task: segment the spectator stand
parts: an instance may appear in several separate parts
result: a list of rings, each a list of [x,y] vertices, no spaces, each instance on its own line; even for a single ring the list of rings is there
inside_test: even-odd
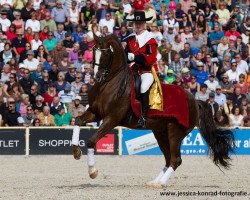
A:
[[[9,97],[15,97],[17,106],[22,102],[16,97],[23,95],[17,93],[12,87],[13,82],[20,83],[21,87],[32,102],[38,94],[43,97],[50,84],[55,84],[57,94],[64,90],[67,84],[73,88],[71,83],[76,81],[78,73],[82,73],[83,81],[90,90],[93,85],[93,69],[91,65],[93,58],[93,40],[92,25],[97,23],[99,35],[117,34],[125,48],[126,44],[126,37],[133,31],[133,27],[128,23],[127,19],[132,18],[135,10],[145,11],[146,15],[154,18],[147,25],[147,29],[152,32],[158,43],[157,63],[165,63],[159,69],[160,81],[170,84],[179,84],[186,90],[194,93],[199,91],[189,87],[193,85],[190,79],[186,79],[179,74],[185,67],[190,71],[184,76],[189,77],[195,73],[199,64],[203,66],[202,72],[209,75],[202,77],[202,83],[208,80],[211,74],[215,74],[215,81],[219,82],[223,90],[225,85],[221,85],[224,76],[229,73],[239,53],[243,61],[237,62],[237,71],[244,68],[245,84],[250,85],[250,44],[249,40],[250,32],[250,9],[249,0],[232,1],[232,5],[221,1],[204,1],[205,3],[193,0],[189,1],[181,1],[175,0],[160,2],[155,0],[138,2],[134,1],[116,1],[104,0],[93,3],[89,0],[85,2],[53,0],[39,3],[29,0],[26,5],[21,2],[10,5],[2,3],[0,11],[0,57],[1,82],[7,89],[0,97],[3,106]],[[172,77],[173,80],[182,78],[181,81],[165,81],[168,77],[167,72],[170,68],[175,71],[177,77]],[[235,32],[229,33],[222,41],[215,30],[225,33],[236,28]],[[241,93],[247,97],[247,107],[250,107],[250,89],[246,92]],[[234,12],[235,8],[243,18],[239,24]],[[233,90],[241,84],[237,76],[233,82]],[[32,90],[34,84],[39,85],[34,97]],[[209,41],[211,33],[215,34],[214,42]],[[0,109],[0,114],[4,122],[4,109]],[[11,80],[14,73],[17,77],[15,81]],[[197,73],[197,80],[200,80],[201,75]],[[50,107],[52,96],[50,102],[44,102]],[[21,109],[21,115],[25,114],[25,110]],[[33,109],[37,112],[35,107],[31,101]],[[220,112],[225,116],[223,111],[220,107]],[[206,59],[211,56],[211,62]],[[59,77],[64,76],[64,81]],[[224,19],[224,13],[228,15]],[[41,79],[46,77],[46,81]]]

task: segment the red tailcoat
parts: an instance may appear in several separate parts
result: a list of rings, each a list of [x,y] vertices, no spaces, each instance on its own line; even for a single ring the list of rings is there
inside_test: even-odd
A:
[[[145,38],[143,42],[141,42],[141,46],[140,48],[139,43],[136,39],[136,37],[135,35],[131,35],[131,36],[127,38],[127,45],[128,51],[129,53],[133,53],[135,56],[134,60],[136,67],[140,68],[139,69],[139,73],[141,74],[147,72],[151,72],[151,67],[154,66],[157,72],[157,57],[156,59],[157,53],[157,49],[158,45],[156,40],[153,38]],[[143,43],[143,47],[142,45]]]

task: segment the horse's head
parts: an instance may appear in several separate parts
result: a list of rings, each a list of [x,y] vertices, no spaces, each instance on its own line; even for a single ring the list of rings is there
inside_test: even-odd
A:
[[[98,37],[96,35],[95,40],[95,45],[93,49],[93,51],[94,59],[93,57],[94,73],[95,79],[99,82],[103,81],[109,73],[111,70],[113,59],[113,48],[110,43],[107,37],[106,36],[102,36]]]

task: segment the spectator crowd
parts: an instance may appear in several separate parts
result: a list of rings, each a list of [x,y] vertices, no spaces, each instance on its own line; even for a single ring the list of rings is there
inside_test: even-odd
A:
[[[95,83],[93,75],[93,41],[92,24],[97,25],[97,35],[117,34],[125,48],[126,44],[126,37],[133,32],[133,25],[126,19],[131,19],[135,10],[144,11],[147,18],[152,17],[146,24],[147,28],[152,34],[158,43],[158,53],[157,58],[158,74],[162,83],[179,85],[194,95],[196,99],[208,102],[211,106],[214,119],[221,126],[240,127],[245,126],[250,128],[250,12],[248,0],[193,0],[121,0],[0,0],[0,68],[1,72],[0,93],[0,126],[57,126],[74,125],[76,117],[82,115],[88,107],[88,93]]]

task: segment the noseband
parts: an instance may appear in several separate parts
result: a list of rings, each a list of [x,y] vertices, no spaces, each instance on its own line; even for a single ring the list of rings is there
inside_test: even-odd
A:
[[[108,65],[103,68],[104,69],[102,73],[101,74],[99,73],[96,74],[96,81],[99,82],[105,81],[107,77],[110,72],[113,59],[112,53],[113,55],[111,48],[102,48],[104,49],[97,48],[94,46],[93,48],[96,52],[96,50],[101,51],[107,52],[106,51],[109,53],[110,60]],[[94,58],[93,63],[94,67],[96,64],[99,68],[101,65],[101,63],[99,63],[99,64],[95,62],[95,55]],[[98,70],[99,72],[99,69]]]

